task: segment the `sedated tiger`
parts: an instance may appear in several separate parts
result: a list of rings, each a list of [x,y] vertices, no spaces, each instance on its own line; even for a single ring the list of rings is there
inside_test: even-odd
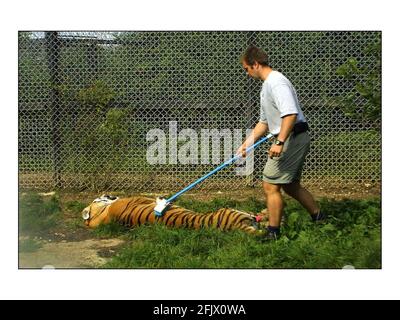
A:
[[[253,234],[261,231],[257,226],[257,220],[256,215],[251,214],[233,209],[224,208],[212,213],[204,214],[200,214],[172,204],[162,217],[156,217],[154,213],[154,208],[156,204],[154,199],[143,197],[118,198],[114,196],[103,195],[96,199],[87,207],[82,212],[82,216],[85,222],[85,225],[91,228],[95,228],[101,224],[106,224],[114,221],[130,227],[148,224],[161,223],[168,226],[177,227],[185,227],[197,229],[205,227],[211,227],[223,230],[229,230],[238,229]]]

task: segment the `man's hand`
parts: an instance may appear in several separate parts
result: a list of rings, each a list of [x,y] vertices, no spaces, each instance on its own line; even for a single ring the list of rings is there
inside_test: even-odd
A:
[[[279,145],[273,144],[269,150],[269,156],[271,159],[275,157],[279,157],[281,154],[283,149],[283,145]]]
[[[241,155],[244,159],[246,156],[246,147],[244,144],[238,148],[236,152],[237,155]]]

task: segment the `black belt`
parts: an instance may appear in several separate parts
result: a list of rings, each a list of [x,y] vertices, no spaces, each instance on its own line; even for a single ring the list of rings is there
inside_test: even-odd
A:
[[[301,133],[305,132],[309,130],[309,127],[307,122],[299,122],[295,124],[292,130],[294,136],[295,136]],[[277,138],[279,134],[279,133],[273,136],[275,137],[276,138]]]
[[[295,124],[292,131],[293,131],[293,134],[296,135],[305,132],[309,130],[309,127],[307,122],[299,122]]]

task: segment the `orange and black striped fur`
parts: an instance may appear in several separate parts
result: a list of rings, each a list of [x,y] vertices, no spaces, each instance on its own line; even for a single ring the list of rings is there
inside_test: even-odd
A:
[[[144,197],[118,198],[103,195],[82,211],[82,215],[87,226],[92,228],[115,221],[130,227],[146,224],[162,223],[168,226],[179,227],[185,227],[197,229],[204,227],[212,227],[224,230],[238,229],[250,233],[254,233],[258,232],[255,222],[255,216],[251,214],[232,209],[224,208],[212,213],[204,214],[199,214],[172,204],[162,217],[156,217],[154,213],[154,208],[156,204],[154,199]]]

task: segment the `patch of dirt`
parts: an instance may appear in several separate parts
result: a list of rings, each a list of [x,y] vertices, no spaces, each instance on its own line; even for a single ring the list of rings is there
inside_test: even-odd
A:
[[[349,199],[363,199],[381,197],[381,190],[380,185],[363,187],[357,186],[349,186],[341,188],[331,188],[327,189],[314,187],[313,185],[309,184],[304,185],[314,196],[317,200],[323,198],[327,198],[337,200],[348,198]],[[210,201],[215,198],[225,197],[239,201],[244,201],[253,198],[261,201],[265,200],[263,189],[261,183],[260,186],[237,190],[213,190],[189,192],[181,196],[201,201]],[[142,194],[151,197],[155,197],[159,195],[152,193]],[[286,198],[287,195],[283,194]]]
[[[83,228],[77,228],[72,230],[65,227],[57,227],[50,230],[38,233],[32,238],[37,241],[54,242],[62,242],[69,241],[67,242],[81,241],[86,240],[94,238],[93,237],[88,229]]]
[[[19,252],[19,268],[23,269],[30,268],[43,268],[44,266],[57,268],[97,268],[106,263],[111,256],[115,255],[117,249],[123,245],[126,241],[119,239],[89,239],[81,241],[67,242],[66,240],[62,240],[59,242],[42,242],[42,247],[34,252]]]
[[[109,258],[113,257],[120,248],[124,246],[124,242],[116,246],[112,247],[104,247],[102,248],[97,252],[98,256],[102,257],[103,258]]]

